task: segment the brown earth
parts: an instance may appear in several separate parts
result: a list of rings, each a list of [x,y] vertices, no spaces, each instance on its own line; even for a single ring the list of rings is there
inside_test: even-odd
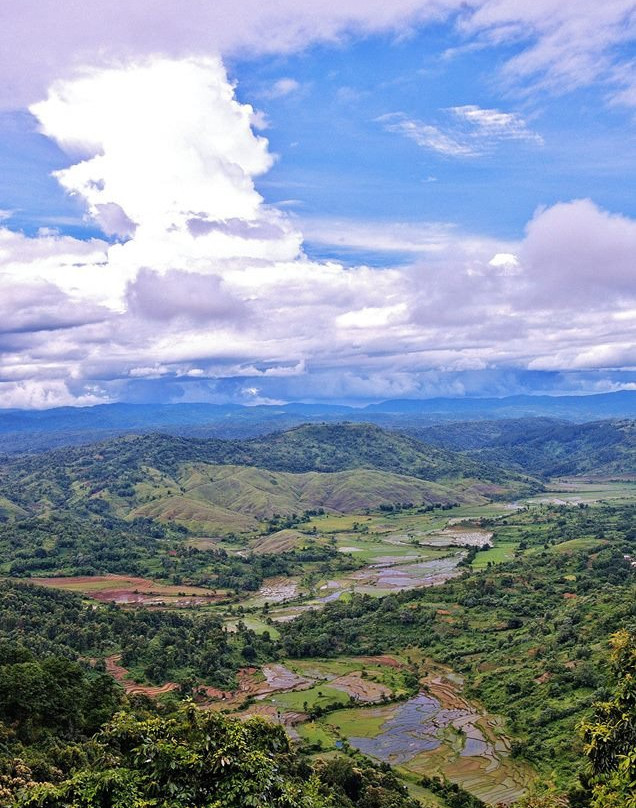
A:
[[[121,655],[113,655],[105,659],[106,671],[121,684],[127,694],[142,694],[153,698],[172,691],[180,687],[176,682],[167,682],[160,686],[149,686],[138,684],[128,679],[128,670],[120,665]]]
[[[83,576],[36,578],[30,579],[30,583],[77,592],[102,602],[111,602],[121,605],[163,606],[168,605],[179,607],[196,606],[226,597],[224,593],[186,585],[170,585],[162,584],[146,578],[111,574],[99,576]]]
[[[401,668],[405,667],[404,663],[400,662],[393,657],[388,655],[375,655],[373,656],[363,656],[359,657],[360,660],[369,664],[385,665],[394,668]]]
[[[391,689],[368,678],[362,678],[361,672],[353,672],[333,679],[329,682],[329,686],[345,692],[350,696],[360,702],[373,703],[381,701],[383,697],[390,698],[392,694]]]

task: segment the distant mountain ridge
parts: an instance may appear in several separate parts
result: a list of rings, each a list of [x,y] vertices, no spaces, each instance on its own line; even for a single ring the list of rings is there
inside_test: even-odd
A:
[[[44,410],[0,410],[0,453],[10,454],[44,450],[58,446],[84,444],[129,433],[137,434],[158,431],[185,436],[207,438],[244,439],[291,428],[307,422],[371,422],[386,428],[415,428],[443,422],[539,417],[555,418],[576,423],[606,419],[636,418],[636,391],[619,391],[611,393],[579,396],[517,396],[498,398],[445,398],[414,400],[391,400],[360,407],[332,404],[310,404],[299,402],[277,405],[244,406],[237,404],[138,404],[118,403],[79,408],[67,407]]]

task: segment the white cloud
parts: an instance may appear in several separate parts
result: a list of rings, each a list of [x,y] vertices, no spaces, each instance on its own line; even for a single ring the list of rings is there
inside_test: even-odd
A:
[[[5,328],[0,335],[0,403],[4,406],[48,406],[101,401],[158,389],[180,398],[245,396],[254,385],[256,400],[296,397],[385,397],[470,390],[470,374],[492,373],[503,390],[510,368],[579,369],[632,366],[632,353],[618,349],[634,342],[636,302],[633,282],[636,221],[607,213],[586,200],[564,203],[537,212],[519,243],[474,236],[445,223],[307,222],[307,235],[323,243],[409,253],[411,266],[379,270],[310,261],[303,253],[296,220],[263,204],[252,179],[271,164],[266,141],[251,132],[251,107],[238,103],[218,59],[154,60],[105,71],[91,71],[73,82],[55,84],[48,99],[34,107],[47,135],[78,155],[75,164],[57,175],[66,188],[85,199],[90,214],[99,219],[106,205],[111,228],[134,222],[124,242],[82,241],[53,234],[29,238],[0,227],[0,310]]]
[[[449,244],[457,243],[457,228],[451,224],[442,222],[380,222],[303,218],[300,222],[305,240],[320,244],[373,251],[422,254],[442,252]]]
[[[524,119],[517,113],[505,113],[495,109],[484,109],[476,105],[453,106],[449,110],[460,120],[473,127],[472,136],[490,141],[517,140],[525,141],[543,145],[542,137],[529,129]]]
[[[462,16],[461,27],[467,36],[479,36],[484,43],[495,45],[506,43],[519,43],[517,53],[505,62],[504,73],[510,81],[532,82],[559,92],[565,91],[596,82],[606,83],[612,92],[617,92],[619,100],[630,102],[631,97],[620,98],[621,86],[634,86],[633,62],[629,79],[624,73],[630,72],[630,60],[624,58],[620,49],[636,39],[636,13],[632,0],[616,0],[600,3],[595,0],[577,0],[573,2],[558,0],[534,0],[530,3],[521,3],[516,0],[487,0],[471,4]]]
[[[607,305],[624,304],[634,297],[636,289],[636,221],[627,217],[600,210],[592,201],[583,199],[555,205],[547,210],[539,210],[528,226],[525,240],[518,255],[532,285],[531,302],[552,307],[561,306],[565,307],[582,306],[603,302]]]
[[[396,133],[414,141],[419,146],[447,157],[466,158],[478,157],[492,151],[500,144],[507,141],[519,141],[543,146],[543,137],[530,130],[521,115],[517,113],[507,113],[494,109],[483,109],[476,105],[453,106],[442,112],[449,113],[453,119],[442,126],[412,119],[403,113],[389,113],[378,118],[378,122],[382,123],[386,131]]]
[[[274,84],[264,93],[270,98],[281,98],[297,92],[301,89],[301,84],[295,79],[288,77],[283,77],[274,82]]]
[[[335,322],[338,327],[344,329],[360,329],[384,327],[395,321],[403,318],[407,311],[407,307],[406,303],[400,303],[392,306],[368,307],[346,312],[337,316]]]
[[[346,36],[376,32],[390,32],[402,35],[430,22],[453,20],[467,47],[511,45],[501,63],[508,80],[524,83],[530,80],[560,91],[595,82],[605,83],[618,103],[634,103],[634,65],[620,50],[634,40],[636,22],[632,0],[613,0],[603,3],[592,0],[534,0],[530,3],[510,0],[414,0],[349,0],[345,3],[328,0],[277,0],[267,3],[256,0],[241,0],[240,8],[229,0],[185,0],[177,5],[169,0],[109,0],[85,0],[80,5],[52,0],[26,0],[20,3],[3,3],[0,21],[0,69],[4,78],[0,90],[0,105],[13,108],[25,105],[40,97],[53,79],[70,75],[78,64],[101,57],[103,64],[160,54],[168,57],[203,56],[218,52],[231,56],[287,53],[301,50],[316,42],[339,42]]]
[[[400,134],[413,141],[419,146],[439,153],[445,156],[454,157],[475,157],[479,152],[468,142],[462,142],[452,135],[443,131],[437,126],[429,124],[410,118],[403,113],[389,113],[377,119],[384,127],[386,131]]]
[[[17,382],[6,382],[0,381],[0,399],[3,407],[23,409],[42,409],[66,406],[88,406],[105,403],[109,401],[103,390],[89,391],[81,393],[72,392],[63,380],[51,380],[44,384],[31,380],[25,380]]]
[[[315,41],[337,42],[351,33],[397,32],[440,17],[460,6],[459,0],[358,0],[343,3],[332,0],[305,0],[301,3],[282,0],[266,3],[259,0],[241,0],[240,6],[229,0],[184,0],[177,6],[170,0],[111,0],[107,3],[85,0],[80,6],[60,4],[57,0],[28,0],[20,5],[3,3],[0,30],[0,68],[4,79],[0,88],[0,101],[9,106],[25,105],[41,95],[53,79],[70,75],[77,65],[101,57],[106,64],[152,54],[170,57],[203,56],[220,52],[228,56],[286,53],[302,50]]]

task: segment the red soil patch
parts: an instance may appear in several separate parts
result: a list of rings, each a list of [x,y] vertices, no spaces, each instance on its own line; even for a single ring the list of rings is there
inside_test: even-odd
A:
[[[218,593],[203,588],[184,585],[170,585],[162,584],[146,578],[111,574],[99,576],[54,577],[31,579],[31,582],[50,587],[75,591],[102,602],[113,602],[119,605],[135,605],[158,606],[170,605],[178,607],[196,606],[225,597],[224,593]]]
[[[178,688],[178,684],[174,682],[167,682],[160,686],[149,686],[138,684],[127,679],[128,674],[128,670],[123,667],[119,664],[121,657],[120,655],[113,655],[105,659],[106,671],[122,685],[127,694],[142,694],[154,698],[158,696],[172,691]]]
[[[371,664],[383,665],[394,668],[403,668],[405,665],[389,655],[376,655],[372,656],[364,656],[360,657],[361,661]]]
[[[231,691],[223,691],[217,688],[210,686],[200,686],[196,688],[195,695],[195,702],[199,703],[206,703],[211,700],[217,701],[222,700],[227,700],[232,698],[233,694]]]

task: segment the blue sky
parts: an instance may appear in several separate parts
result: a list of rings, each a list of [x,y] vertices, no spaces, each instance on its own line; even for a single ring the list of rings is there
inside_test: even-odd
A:
[[[537,207],[575,198],[592,197],[603,207],[634,215],[633,109],[606,106],[603,87],[586,87],[563,96],[520,88],[505,90],[497,73],[503,57],[498,48],[443,56],[459,42],[449,26],[439,26],[400,42],[378,35],[340,47],[319,46],[287,58],[231,63],[231,73],[238,81],[238,96],[266,111],[270,124],[266,134],[280,159],[264,181],[256,184],[273,203],[296,198],[298,216],[331,216],[377,220],[439,220],[456,222],[463,229],[505,238],[517,238]],[[392,113],[452,129],[453,122],[447,108],[466,105],[517,113],[528,121],[528,127],[545,142],[496,141],[488,153],[474,157],[450,157],[386,131],[377,118]],[[279,98],[267,98],[267,88],[282,78],[292,78],[300,87]]]
[[[636,214],[633,108],[608,104],[606,88],[595,84],[566,93],[553,93],[531,87],[507,88],[498,73],[503,60],[518,50],[512,47],[461,51],[462,40],[450,24],[431,26],[404,39],[385,34],[348,39],[342,44],[319,44],[295,54],[227,60],[230,77],[237,82],[237,97],[267,114],[265,135],[278,159],[269,173],[255,184],[268,202],[284,205],[302,219],[321,217],[379,221],[451,221],[468,232],[478,232],[501,238],[518,238],[537,207],[576,198],[591,197],[602,207],[632,216]],[[83,219],[83,203],[69,197],[50,174],[73,162],[53,141],[37,133],[37,122],[27,111],[5,111],[0,118],[0,190],[3,208],[15,211],[11,223],[30,232],[42,226],[56,226],[63,232],[96,234],[99,230]],[[449,107],[472,105],[520,115],[544,142],[495,141],[488,152],[474,157],[453,157],[428,149],[386,130],[378,118],[399,111],[409,118],[451,129],[454,123]],[[275,83],[287,80],[296,84],[277,94]],[[334,251],[313,246],[313,255],[332,255]],[[357,258],[345,251],[343,261]]]
[[[229,3],[186,2],[189,13],[177,16],[169,3],[140,2],[134,18],[119,0],[106,10],[90,1],[82,21],[46,2],[26,5],[23,17],[7,13],[0,116],[0,280],[6,310],[0,344],[0,406],[49,406],[119,400],[356,401],[441,395],[501,395],[520,392],[597,392],[636,386],[635,305],[634,15],[627,1],[604,6],[543,0],[524,10],[510,0],[476,0],[468,4],[400,0],[389,10],[374,2],[295,5],[282,0],[268,10],[245,0],[235,20]],[[21,52],[13,44],[18,27],[32,38]],[[56,33],[51,37],[45,25],[55,18]]]

